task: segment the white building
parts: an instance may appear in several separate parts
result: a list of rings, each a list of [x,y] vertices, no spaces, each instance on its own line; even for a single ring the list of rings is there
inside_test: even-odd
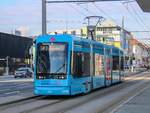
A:
[[[132,66],[133,66],[138,69],[138,68],[145,67],[149,65],[149,60],[148,59],[150,55],[150,40],[142,40],[132,39],[130,45],[132,49],[132,59],[131,57],[132,61]]]
[[[29,34],[29,28],[24,26],[23,26],[19,27],[19,28],[15,30],[15,35],[20,36],[22,36],[27,37]]]
[[[58,30],[51,31],[47,34],[69,34],[79,36],[81,36],[82,32],[82,30],[80,29],[69,29],[67,30],[62,29]]]

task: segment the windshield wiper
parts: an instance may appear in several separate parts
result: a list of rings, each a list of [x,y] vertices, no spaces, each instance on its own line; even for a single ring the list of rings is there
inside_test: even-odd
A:
[[[41,76],[45,75],[49,75],[51,73],[49,73],[37,72],[38,75],[43,75]]]
[[[54,73],[57,74],[66,74],[64,73],[58,73],[61,69],[65,67],[65,62],[62,66],[57,69]]]
[[[36,74],[41,75],[59,75],[57,74],[61,75],[65,75],[67,73],[61,72],[59,73],[60,70],[65,67],[65,63],[54,72],[52,73],[45,73],[39,72]]]

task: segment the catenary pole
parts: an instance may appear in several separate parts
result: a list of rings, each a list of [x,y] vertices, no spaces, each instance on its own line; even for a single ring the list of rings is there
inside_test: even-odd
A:
[[[102,2],[106,1],[104,2],[109,1],[128,1],[126,0],[52,0],[48,1],[46,0],[42,0],[42,35],[48,34],[47,33],[47,18],[46,14],[47,16],[46,12],[46,8],[47,10],[46,5],[48,3],[83,3],[98,2]]]
[[[42,0],[42,35],[45,35],[47,32],[47,24],[46,19],[47,21],[47,17],[46,14],[47,16],[46,9],[47,9],[46,6],[46,0]]]

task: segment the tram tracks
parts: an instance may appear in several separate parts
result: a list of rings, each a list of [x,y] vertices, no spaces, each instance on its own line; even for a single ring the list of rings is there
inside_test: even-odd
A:
[[[43,105],[39,107],[35,107],[31,109],[27,110],[25,110],[19,113],[30,113],[34,111],[39,110],[42,108],[43,108],[57,104],[62,102],[66,100],[59,100],[45,105]]]
[[[0,104],[0,110],[3,110],[8,108],[17,106],[23,104],[29,103],[33,101],[36,101],[37,99],[41,99],[44,97],[38,96],[31,96],[33,97],[24,98],[26,99],[21,99],[13,101]]]
[[[4,101],[0,102],[0,105],[4,103],[7,103],[12,101],[21,100],[22,98],[25,99],[23,98],[28,98],[34,96],[33,93],[33,88],[25,88],[21,89],[8,90],[1,92],[0,93],[0,99],[3,99],[3,101],[5,97],[7,99],[8,97],[8,100],[6,100],[3,102]]]
[[[27,99],[16,102],[15,101],[11,103],[5,105],[5,104],[1,106],[0,104],[0,109],[1,113],[6,113],[7,113],[7,109],[12,109],[12,112],[10,113],[13,113],[13,110],[12,108],[17,108],[18,106],[22,106],[22,108],[27,104],[31,104],[32,107],[31,108],[27,108],[14,113],[45,113],[40,111],[44,110],[42,111],[46,111],[44,112],[48,111],[48,113],[64,113],[68,111],[78,107],[91,101],[97,100],[97,98],[102,98],[113,92],[120,91],[120,90],[129,86],[131,86],[137,83],[137,81],[138,81],[145,78],[145,77],[149,75],[145,74],[141,78],[141,75],[137,75],[137,78],[140,78],[136,80],[131,80],[136,76],[130,77],[130,80],[128,80],[125,82],[121,84],[115,85],[109,88],[105,88],[98,91],[98,90],[93,92],[89,95],[82,96],[68,97],[67,98],[61,97],[50,97],[50,98],[43,96],[37,96]],[[41,101],[43,100],[44,104],[38,105],[32,105],[32,103],[34,104],[39,102]],[[64,105],[69,105],[67,106],[62,106]],[[4,109],[4,112],[3,111]]]
[[[25,99],[13,101],[9,103],[7,103],[0,105],[0,113],[7,113],[11,111],[11,113],[26,113],[30,112],[29,113],[33,111],[38,110],[42,108],[54,105],[61,102],[65,101],[70,98],[72,97],[65,97],[61,98],[63,97],[51,96],[52,97],[46,96],[32,96],[34,97],[30,97]],[[25,107],[26,106],[28,107]],[[18,108],[20,109],[17,109]]]
[[[137,83],[137,81],[145,79],[145,78],[150,75],[145,75],[142,77],[138,77],[140,78],[135,81],[130,82],[132,81],[125,82],[125,83],[114,86],[111,87],[107,89],[107,88],[100,90],[103,92],[93,92],[89,95],[88,95],[81,97],[77,97],[79,98],[77,101],[75,97],[75,99],[71,99],[57,103],[58,104],[54,104],[50,106],[43,106],[43,108],[40,107],[40,109],[36,109],[32,111],[23,112],[26,113],[48,113],[46,112],[51,113],[66,113],[66,112],[81,106],[84,104],[88,103],[88,102],[97,100],[98,98],[102,98],[106,96],[108,96],[113,92],[117,92],[118,90],[118,92],[125,88],[133,85]],[[109,106],[112,106],[113,104],[113,103],[117,104],[116,103],[121,100],[119,100],[120,98],[116,100],[117,101],[111,103],[106,107],[107,106],[102,106],[104,107],[100,110],[103,111]],[[147,85],[142,83],[141,83],[142,85],[137,89],[132,91],[132,93],[137,90],[143,87],[143,85]],[[121,98],[125,99],[132,94],[128,94],[130,95],[126,95]],[[69,105],[67,106],[62,106],[64,105]],[[99,113],[101,113],[100,111]],[[78,101],[79,100],[81,101]],[[57,108],[59,109],[56,109]],[[43,111],[45,112],[42,112]]]
[[[32,92],[33,90],[33,84],[25,84],[27,83],[19,84],[14,84],[12,83],[8,84],[4,83],[6,84],[1,84],[0,89],[0,97],[5,97],[9,96],[13,94],[18,94],[23,93],[21,94],[28,92]]]

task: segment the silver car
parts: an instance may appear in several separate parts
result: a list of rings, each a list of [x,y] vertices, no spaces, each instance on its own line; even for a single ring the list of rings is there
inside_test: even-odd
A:
[[[30,77],[30,79],[33,75],[33,72],[31,68],[27,67],[20,67],[22,68],[18,68],[15,72],[14,77],[17,78],[26,78]]]

